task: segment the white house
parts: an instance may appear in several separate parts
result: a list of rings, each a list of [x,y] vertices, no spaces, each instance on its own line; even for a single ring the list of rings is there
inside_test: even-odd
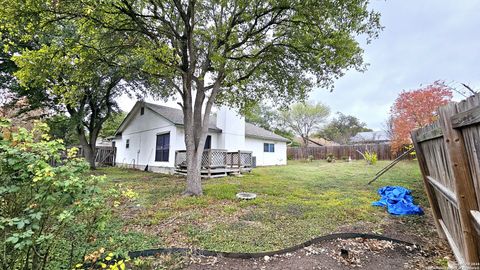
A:
[[[148,165],[149,170],[160,172],[172,172],[175,165],[175,155],[177,150],[185,150],[183,115],[182,110],[150,103],[138,101],[126,117],[118,129],[113,140],[116,148],[116,164],[120,166],[128,166],[143,169]],[[205,149],[224,149],[228,151],[251,151],[257,166],[278,165],[285,165],[287,161],[287,139],[262,128],[246,122],[244,118],[238,115],[231,109],[222,106],[210,119],[210,124],[205,145]]]

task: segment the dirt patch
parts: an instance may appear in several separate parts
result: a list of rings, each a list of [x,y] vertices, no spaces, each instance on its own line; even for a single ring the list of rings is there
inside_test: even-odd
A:
[[[392,243],[387,241],[371,240],[365,240],[360,239],[339,240],[313,245],[292,253],[256,259],[236,259],[204,257],[197,257],[191,258],[191,263],[186,269],[296,269],[350,269],[354,268],[363,269],[403,269],[418,255],[418,251],[413,248],[408,248],[402,245]]]
[[[449,265],[454,264],[454,258],[448,246],[444,240],[438,238],[431,220],[430,214],[427,210],[427,216],[420,219],[426,224],[418,224],[418,220],[413,221],[411,217],[407,218],[389,217],[377,224],[360,222],[354,225],[341,227],[336,232],[378,233],[390,237],[413,243],[414,247],[385,241],[358,238],[346,240],[342,239],[316,244],[291,253],[255,259],[234,259],[219,257],[208,257],[196,256],[185,259],[183,267],[194,270],[201,269],[353,269],[412,269],[445,268]],[[409,224],[411,221],[416,225]]]

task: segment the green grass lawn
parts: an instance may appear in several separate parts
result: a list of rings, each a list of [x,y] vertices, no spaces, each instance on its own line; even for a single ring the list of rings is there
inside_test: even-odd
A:
[[[389,217],[384,209],[371,206],[371,202],[378,199],[376,191],[379,187],[387,185],[399,185],[412,189],[416,202],[424,207],[428,205],[424,192],[417,161],[403,161],[370,186],[365,185],[378,171],[390,162],[383,160],[372,166],[362,161],[328,163],[324,161],[303,162],[291,160],[287,166],[267,167],[255,168],[253,172],[242,177],[231,177],[203,180],[204,196],[198,197],[183,197],[179,194],[185,189],[184,178],[147,172],[114,168],[102,168],[97,173],[107,174],[108,185],[121,184],[123,188],[128,187],[139,194],[135,202],[115,208],[114,223],[121,224],[124,232],[141,234],[143,239],[151,239],[143,243],[135,243],[135,248],[150,248],[162,246],[200,247],[213,250],[250,252],[275,250],[297,244],[313,237],[337,231],[339,227],[362,223],[376,225]],[[241,201],[235,198],[235,194],[242,191],[257,193],[257,199],[249,201]],[[403,217],[399,220],[415,222],[425,217]]]

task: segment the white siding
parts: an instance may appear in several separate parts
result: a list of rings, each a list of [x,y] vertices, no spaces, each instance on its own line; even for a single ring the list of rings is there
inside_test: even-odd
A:
[[[282,165],[287,165],[287,147],[286,142],[282,142],[276,141],[266,140],[250,137],[245,137],[245,150],[252,151],[253,153],[252,155],[256,157],[256,166]],[[275,152],[264,152],[264,143],[273,143],[275,146]]]
[[[176,126],[161,116],[147,108],[146,107],[144,115],[140,115],[140,110],[134,112],[135,116],[130,122],[122,133],[121,138],[114,139],[117,150],[116,162],[123,165],[138,166],[144,166],[148,165],[153,166],[174,168],[175,150],[185,150],[184,129]],[[156,135],[165,133],[170,133],[170,141],[169,162],[155,162]],[[212,136],[211,143],[211,148],[218,148],[218,133],[207,133]],[[129,149],[126,148],[126,141],[129,140]]]
[[[141,166],[149,165],[163,167],[174,167],[175,150],[177,147],[175,138],[177,137],[176,131],[176,127],[170,122],[149,109],[145,107],[145,111],[144,115],[140,115],[140,110],[133,112],[135,115],[122,133],[121,139],[115,139],[115,145],[117,150],[116,163]],[[156,135],[159,134],[167,133],[170,132],[170,143],[169,162],[155,162],[155,157]],[[126,147],[126,140],[130,140],[128,150]]]
[[[175,150],[185,150],[184,133],[183,127],[178,127],[158,114],[146,107],[143,115],[140,115],[140,105],[132,113],[134,116],[123,131],[121,137],[114,140],[117,149],[116,162],[123,165],[136,166],[141,169],[147,165],[158,168],[174,168]],[[219,115],[221,121],[223,121],[223,128],[232,132],[226,133],[208,133],[211,137],[211,149],[226,149],[232,151],[244,150],[253,152],[258,166],[279,165],[286,165],[287,161],[287,151],[286,142],[274,141],[242,136],[245,140],[240,139],[241,133],[238,129],[245,129],[244,120],[234,121],[234,116],[232,112],[229,112],[224,115]],[[165,133],[170,133],[170,145],[169,158],[168,162],[155,162],[156,135]],[[273,143],[275,146],[275,152],[264,152],[264,143]],[[126,148],[126,141],[129,140],[129,149]]]
[[[219,138],[218,143],[218,147],[221,149],[225,149],[229,151],[236,151],[245,149],[245,119],[235,111],[229,108],[224,106],[219,109],[217,113],[216,126],[222,130],[222,134]]]
[[[185,135],[184,128],[182,127],[177,127],[177,137],[175,138],[176,142],[176,146],[179,148],[176,150],[184,150],[186,149],[184,137]],[[219,134],[220,133],[214,133],[208,132],[207,134],[211,136],[211,147],[212,149],[216,149],[220,148],[218,140]]]

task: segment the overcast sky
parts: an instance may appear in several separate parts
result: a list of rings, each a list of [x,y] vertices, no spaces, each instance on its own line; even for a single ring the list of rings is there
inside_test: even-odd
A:
[[[323,89],[315,89],[310,96],[311,100],[320,101],[330,106],[333,112],[340,111],[357,117],[371,128],[375,130],[382,130],[382,124],[388,116],[389,110],[394,100],[401,91],[415,89],[441,79],[460,90],[464,90],[459,83],[466,83],[476,90],[480,90],[480,0],[387,0],[372,0],[371,7],[381,13],[381,24],[385,27],[378,38],[370,44],[362,46],[365,50],[364,59],[369,65],[367,71],[363,72],[349,71],[335,83],[335,88],[332,93]],[[120,105],[123,110],[128,111],[133,107],[135,101],[124,97],[119,100]],[[455,99],[462,98],[456,94]]]
[[[382,123],[387,117],[390,108],[398,94],[403,90],[415,89],[441,79],[460,90],[464,90],[460,83],[466,83],[476,90],[480,89],[480,1],[476,0],[447,1],[433,0],[391,0],[387,1],[373,0],[370,6],[381,13],[381,23],[385,27],[378,38],[368,45],[364,46],[365,51],[364,58],[369,65],[367,71],[363,73],[350,71],[335,83],[335,90],[331,93],[321,89],[315,90],[310,96],[312,100],[321,101],[330,106],[333,112],[339,111],[356,116],[367,123],[368,127],[377,130],[382,129]],[[460,95],[455,95],[455,99],[461,99]]]

